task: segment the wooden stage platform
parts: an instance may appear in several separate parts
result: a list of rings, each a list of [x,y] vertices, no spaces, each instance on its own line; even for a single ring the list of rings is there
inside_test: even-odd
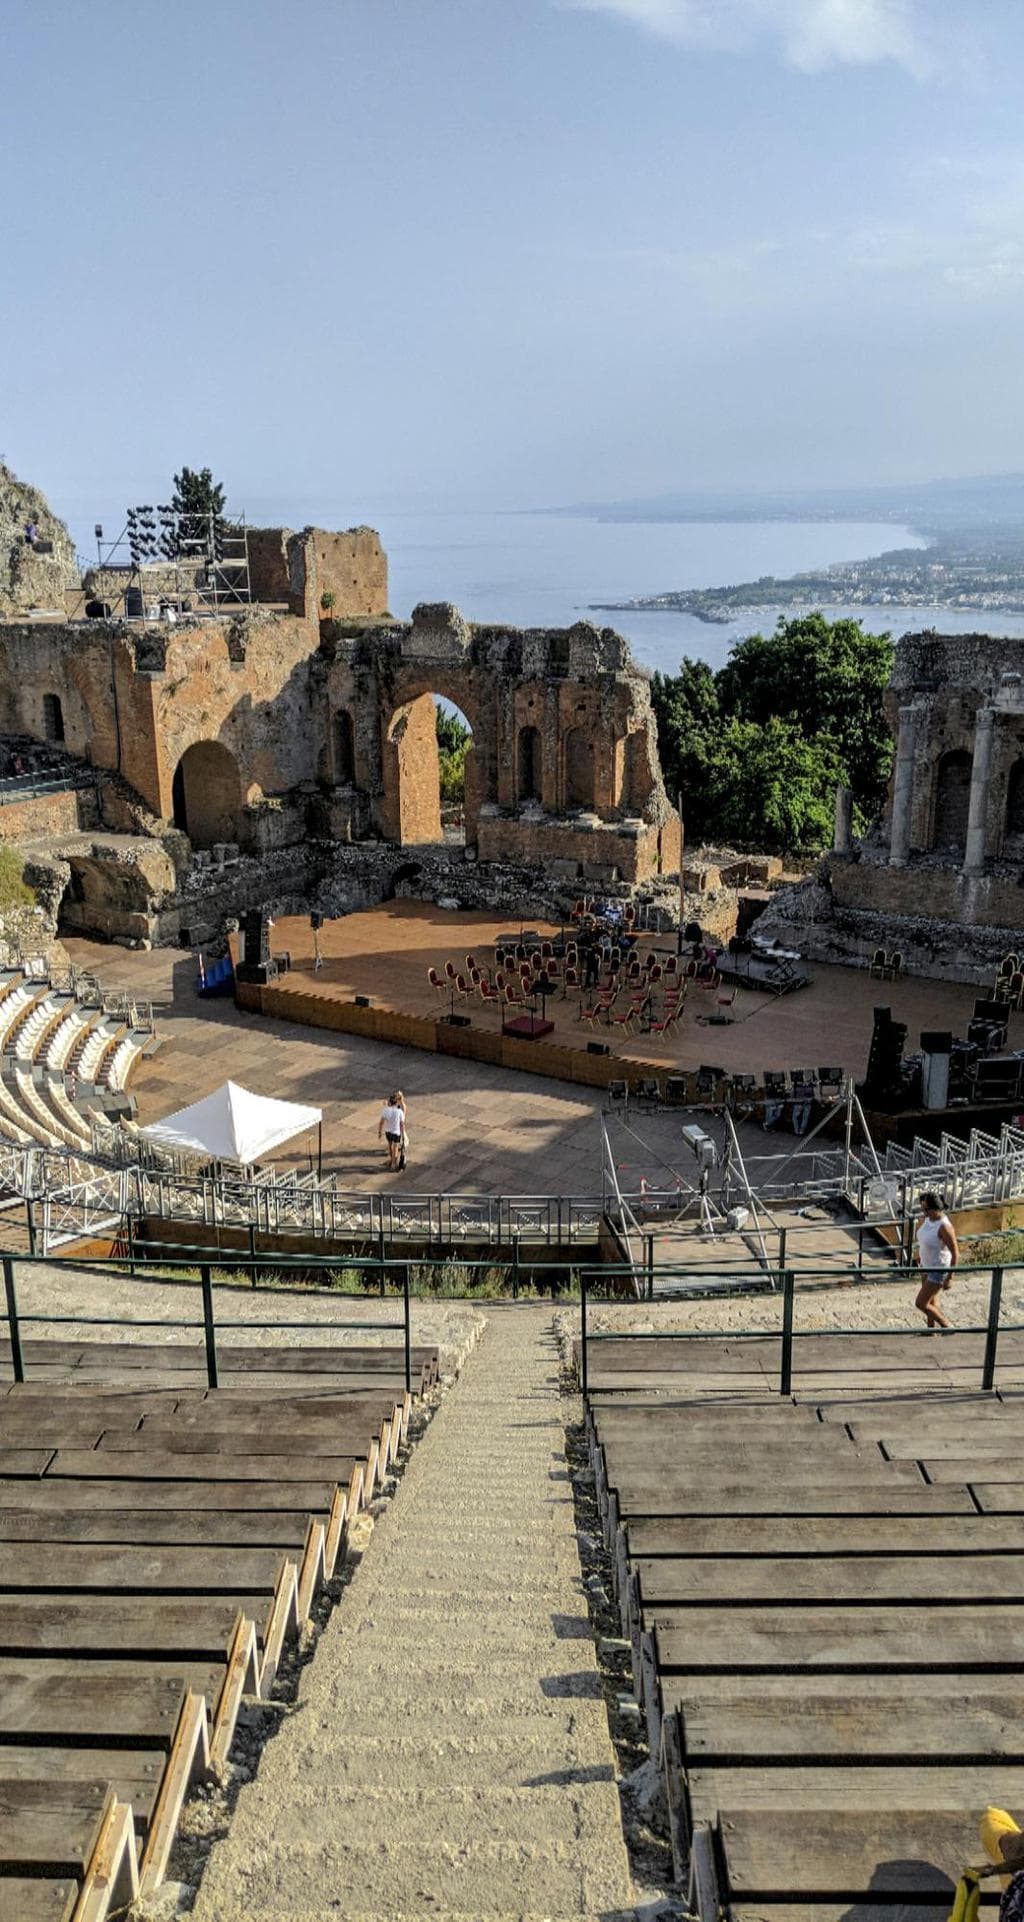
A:
[[[973,987],[919,979],[879,985],[864,970],[810,965],[810,988],[783,1000],[741,987],[729,1008],[719,1008],[716,994],[692,987],[679,1025],[667,1035],[580,1021],[583,996],[561,984],[537,1011],[552,1024],[551,1032],[533,1041],[502,1036],[503,1011],[480,998],[438,993],[427,980],[431,966],[443,977],[448,960],[464,973],[468,954],[493,972],[497,937],[519,934],[518,926],[489,912],[450,912],[426,902],[397,900],[325,923],[318,936],[323,966],[314,970],[314,937],[308,917],[284,917],[273,925],[272,952],[291,955],[291,970],[264,988],[238,984],[239,1005],[276,1017],[603,1087],[610,1079],[687,1072],[710,1062],[727,1074],[834,1064],[860,1076],[865,1070],[875,1004],[882,1000],[907,1027],[912,1044],[921,1028],[942,1027],[965,1033],[977,994]],[[676,952],[674,935],[640,935],[640,953],[656,948],[665,958]],[[539,936],[553,940],[573,931],[538,921],[528,924]],[[1024,1016],[1011,1016],[1010,1047],[1024,1045]],[[719,1026],[709,1018],[719,1013],[727,1017]],[[467,1025],[451,1026],[453,1012]],[[588,1043],[609,1053],[593,1053]]]

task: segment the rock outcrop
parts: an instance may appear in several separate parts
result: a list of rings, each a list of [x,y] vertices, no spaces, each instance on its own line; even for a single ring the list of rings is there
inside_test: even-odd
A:
[[[43,493],[17,478],[7,466],[0,462],[0,618],[14,618],[35,608],[64,611],[66,593],[77,588],[79,578],[73,541],[66,525],[52,511]],[[34,529],[34,541],[26,541],[26,529]]]

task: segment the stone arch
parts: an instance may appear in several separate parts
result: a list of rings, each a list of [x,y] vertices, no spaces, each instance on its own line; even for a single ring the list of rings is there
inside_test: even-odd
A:
[[[45,693],[42,698],[42,714],[44,739],[48,742],[61,745],[65,740],[65,726],[61,699],[56,693]]]
[[[939,760],[936,778],[932,847],[937,851],[947,851],[962,854],[966,845],[972,765],[972,755],[964,750],[954,750],[944,754]]]
[[[337,785],[347,786],[355,783],[355,741],[353,716],[347,708],[339,708],[334,717],[334,751],[335,761],[334,778]]]
[[[589,730],[581,726],[569,730],[564,739],[564,786],[565,806],[570,809],[575,808],[593,809],[594,803],[594,749]]]
[[[187,834],[195,848],[208,849],[218,842],[237,842],[240,838],[241,782],[237,762],[228,749],[217,741],[201,741],[190,746],[181,757],[174,775],[172,787],[174,824]]]
[[[392,712],[383,734],[384,813],[389,837],[402,846],[438,844],[447,839],[462,839],[475,844],[479,809],[479,794],[474,740],[470,742],[465,761],[465,795],[461,823],[454,831],[443,822],[437,730],[438,703],[440,699],[458,710],[458,717],[474,734],[474,721],[457,688],[421,686]]]
[[[519,802],[540,801],[542,793],[541,735],[538,728],[531,724],[520,727],[517,744],[517,778],[516,795]]]

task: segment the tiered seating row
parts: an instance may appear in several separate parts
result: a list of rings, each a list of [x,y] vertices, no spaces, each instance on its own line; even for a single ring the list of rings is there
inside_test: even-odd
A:
[[[24,1146],[67,1147],[78,1153],[92,1145],[90,1122],[65,1087],[65,1076],[72,1076],[71,1093],[78,1093],[86,1110],[97,1089],[116,1093],[124,1089],[140,1055],[153,1043],[152,1029],[125,1024],[136,1017],[107,1016],[91,992],[86,1003],[76,999],[73,989],[59,988],[20,969],[0,970],[0,1136]]]
[[[343,1551],[348,1521],[373,1495],[406,1442],[411,1405],[401,1349],[355,1347],[222,1350],[220,1389],[205,1386],[202,1349],[180,1345],[123,1346],[26,1341],[26,1381],[0,1390],[0,1922],[97,1922],[161,1881],[188,1786],[224,1767],[243,1695],[269,1696],[285,1645],[300,1629]],[[437,1381],[436,1351],[414,1350],[414,1389],[418,1395]]]
[[[979,1858],[978,1817],[990,1803],[1024,1816],[1024,1402],[946,1388],[858,1396],[846,1381],[841,1399],[781,1400],[758,1390],[713,1398],[691,1394],[687,1370],[710,1372],[714,1342],[644,1343],[662,1392],[646,1389],[644,1369],[632,1369],[632,1386],[609,1393],[603,1384],[626,1373],[609,1342],[607,1364],[598,1361],[587,1421],[604,1529],[614,1559],[618,1599],[652,1747],[664,1770],[676,1866],[702,1919],[724,1914],[739,1922],[829,1922],[865,1903],[877,1919],[911,1905],[915,1918],[947,1917],[959,1869]],[[919,1344],[905,1343],[905,1370],[917,1372]],[[836,1365],[823,1336],[820,1360],[826,1376]]]

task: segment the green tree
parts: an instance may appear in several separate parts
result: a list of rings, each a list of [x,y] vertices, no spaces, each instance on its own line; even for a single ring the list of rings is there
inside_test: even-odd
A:
[[[466,758],[472,744],[472,732],[458,714],[445,712],[438,706],[436,710],[436,726],[439,755],[440,789],[442,802],[453,805],[465,800],[465,770]]]
[[[207,542],[211,527],[210,516],[214,516],[214,532],[219,528],[226,498],[224,485],[214,481],[211,469],[193,470],[185,466],[173,477],[174,491],[172,497],[172,505],[178,519],[178,540],[189,542]]]
[[[755,634],[737,644],[716,679],[723,714],[762,723],[774,716],[789,720],[811,740],[827,736],[838,751],[843,778],[851,787],[861,813],[871,819],[881,810],[892,761],[892,741],[883,711],[883,696],[892,671],[894,649],[890,635],[864,633],[859,621],[845,618],[831,623],[818,611],[792,619],[780,618],[772,636]]]
[[[827,845],[831,832],[836,785],[850,785],[855,801],[855,824],[861,828],[881,810],[892,759],[892,744],[883,709],[883,694],[892,669],[893,647],[889,634],[866,634],[856,620],[827,621],[819,611],[792,620],[780,619],[772,636],[754,635],[734,645],[726,665],[715,674],[703,663],[683,658],[678,676],[653,675],[652,692],[662,764],[670,796],[682,791],[685,823],[692,840],[730,840],[771,850]]]

